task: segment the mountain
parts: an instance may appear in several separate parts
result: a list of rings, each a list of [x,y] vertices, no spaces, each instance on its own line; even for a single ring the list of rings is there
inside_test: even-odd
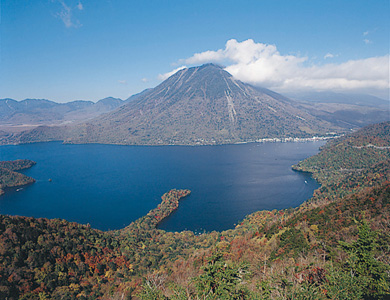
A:
[[[34,119],[38,119],[43,117],[43,115],[45,119],[51,120],[56,113],[51,113],[51,117],[47,115],[47,112],[52,111],[57,105],[56,103],[45,99],[26,99],[20,102],[12,99],[7,98],[5,99],[0,99],[0,123],[6,123],[6,122],[15,124],[16,123],[15,119],[19,119],[23,122],[27,121],[30,122]],[[38,116],[39,113],[42,116]]]
[[[315,135],[325,135],[330,132],[343,132],[371,124],[390,120],[390,109],[388,101],[373,96],[335,93],[331,92],[296,94],[290,95],[299,100],[294,100],[265,88],[255,87],[235,79],[220,67],[213,64],[207,64],[202,66],[185,69],[179,71],[153,89],[147,89],[124,100],[109,97],[95,103],[88,101],[77,101],[61,104],[42,99],[27,99],[19,102],[11,99],[0,99],[0,143],[19,143],[60,140],[70,143],[103,143],[141,145],[165,145],[169,144],[192,145],[234,143],[253,141],[262,138],[285,137],[307,137]]]
[[[286,96],[298,101],[304,101],[318,103],[333,103],[355,105],[364,106],[385,108],[389,108],[390,103],[389,100],[382,99],[378,97],[370,95],[364,94],[349,94],[327,91],[325,92],[309,92],[291,93],[287,93]]]
[[[327,121],[337,126],[350,129],[353,128],[357,128],[380,122],[385,122],[390,120],[390,102],[374,96],[362,94],[345,94],[328,91],[329,92],[312,92],[288,94],[287,95],[299,103],[298,107],[319,118]]]
[[[381,122],[385,122],[390,120],[390,106],[388,109],[373,107],[335,103],[310,103],[300,103],[299,108],[305,110],[309,113],[323,120],[325,120],[337,126],[350,129],[357,128]]]
[[[321,120],[295,107],[293,101],[287,98],[268,90],[256,88],[235,79],[220,67],[212,63],[206,65],[180,70],[152,90],[147,90],[116,110],[74,127],[69,132],[66,142],[77,143],[146,144],[150,145],[169,144],[183,144],[187,145],[204,144],[217,144],[253,141],[260,138],[271,137],[306,137],[316,135],[323,135],[336,129],[329,123]]]
[[[14,127],[23,126],[51,125],[56,124],[71,123],[77,121],[84,121],[90,118],[93,118],[103,113],[109,112],[123,104],[123,100],[116,98],[109,97],[98,101],[97,103],[90,101],[85,101],[79,100],[66,103],[58,103],[44,99],[27,99],[20,101],[13,100],[8,98],[4,99],[0,99],[0,126],[10,126]]]
[[[294,99],[298,105],[297,108],[304,110],[313,115],[321,119],[329,122],[337,126],[350,129],[354,128],[358,128],[372,124],[382,122],[390,121],[390,102],[373,96],[361,94],[345,94],[330,92],[312,92],[310,93],[304,93],[286,94]]]
[[[68,143],[96,143],[142,145],[195,145],[235,143],[253,141],[262,138],[287,137],[311,137],[315,135],[325,135],[331,132],[340,131],[340,127],[335,126],[330,123],[315,116],[299,103],[267,89],[255,87],[235,79],[220,67],[212,63],[201,66],[180,70],[155,88],[146,90],[129,98],[117,109],[90,119],[86,109],[77,111],[77,115],[89,120],[64,126],[42,126],[16,134],[0,134],[0,143],[23,143],[58,140],[62,140]],[[92,107],[98,107],[99,103],[109,100],[101,100]]]
[[[107,98],[102,99],[97,102],[96,101],[96,106],[107,106],[112,109],[113,109],[123,104],[123,100],[119,98],[109,97],[105,97]]]

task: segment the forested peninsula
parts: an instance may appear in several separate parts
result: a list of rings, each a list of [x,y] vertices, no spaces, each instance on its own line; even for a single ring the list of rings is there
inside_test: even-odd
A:
[[[6,189],[8,188],[21,187],[28,184],[34,183],[35,181],[34,179],[18,172],[17,171],[29,168],[36,164],[35,162],[30,160],[24,159],[18,159],[20,160],[8,161],[0,161],[0,196],[4,194]]]
[[[293,168],[300,171],[310,172],[322,184],[310,200],[293,209],[254,212],[249,215],[234,229],[197,235],[190,231],[178,232],[166,232],[157,228],[159,222],[177,208],[179,199],[188,195],[189,190],[173,190],[163,195],[161,205],[122,230],[103,232],[84,225],[57,219],[52,220],[0,215],[0,299],[385,299],[389,297],[390,235],[390,122],[369,126],[346,136],[330,141],[321,149],[320,153],[297,164]]]

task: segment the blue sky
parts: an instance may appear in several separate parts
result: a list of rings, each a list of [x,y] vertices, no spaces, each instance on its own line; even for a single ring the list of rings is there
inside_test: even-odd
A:
[[[154,1],[106,0],[1,0],[0,44],[0,98],[13,98],[17,100],[28,98],[44,98],[59,102],[64,102],[79,99],[96,101],[108,96],[125,98],[146,88],[155,86],[172,71],[179,67],[196,65],[208,62],[215,62],[226,66],[226,70],[241,80],[282,92],[298,90],[333,90],[341,92],[364,92],[388,98],[389,76],[389,0],[361,1],[318,1],[314,0],[298,1],[283,0],[232,1],[228,0],[214,1],[158,0]]]

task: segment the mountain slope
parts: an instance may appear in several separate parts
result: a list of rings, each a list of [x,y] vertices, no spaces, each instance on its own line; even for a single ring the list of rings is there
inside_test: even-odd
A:
[[[270,91],[256,88],[235,79],[220,67],[212,64],[181,70],[153,89],[143,94],[117,110],[101,116],[74,128],[67,142],[80,143],[148,144],[152,145],[165,144],[217,144],[252,141],[263,137],[285,137],[292,136],[305,137],[325,133],[334,129],[330,124],[294,107],[290,100]]]

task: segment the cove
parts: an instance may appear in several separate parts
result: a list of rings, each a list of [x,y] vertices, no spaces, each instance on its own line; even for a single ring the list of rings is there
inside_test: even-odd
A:
[[[281,143],[255,143],[235,145],[209,146],[127,146],[92,144],[80,145],[65,145],[59,142],[33,144],[0,146],[0,160],[11,160],[24,158],[36,161],[37,165],[21,172],[36,179],[36,183],[17,191],[12,189],[0,198],[0,213],[4,214],[51,218],[60,218],[84,224],[90,223],[92,227],[103,230],[110,230],[123,228],[158,205],[163,194],[171,189],[191,189],[191,195],[180,201],[179,209],[161,223],[159,228],[170,231],[192,230],[196,232],[230,229],[248,214],[258,210],[296,207],[312,196],[314,190],[320,186],[309,174],[292,171],[291,166],[301,160],[317,153],[319,148],[325,142]]]

